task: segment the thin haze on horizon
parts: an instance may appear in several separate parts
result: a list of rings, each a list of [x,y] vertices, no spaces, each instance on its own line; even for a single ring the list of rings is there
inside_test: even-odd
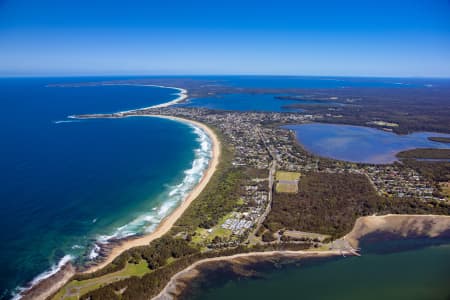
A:
[[[103,75],[236,74],[363,76],[406,77],[450,77],[450,2],[445,0],[357,1],[263,1],[191,1],[134,1],[130,2],[97,0],[88,1],[24,0],[0,0],[0,76]]]

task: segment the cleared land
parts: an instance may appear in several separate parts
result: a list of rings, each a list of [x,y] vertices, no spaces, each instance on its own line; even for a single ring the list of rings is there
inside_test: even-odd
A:
[[[290,181],[299,180],[301,173],[297,172],[278,171],[276,173],[276,180],[279,181]]]
[[[341,174],[316,173],[312,172],[303,176],[299,183],[299,190],[298,194],[274,193],[271,211],[263,224],[265,228],[274,233],[282,229],[317,233],[329,235],[333,238],[339,238],[351,230],[356,219],[360,216],[371,215],[377,213],[381,214],[389,212],[394,213],[425,214],[449,214],[449,207],[441,202],[425,202],[420,200],[405,198],[384,198],[378,195],[365,175],[345,173]]]
[[[301,175],[301,174],[297,172],[277,171],[275,176],[277,181],[276,188],[276,192],[279,193],[297,193],[298,191],[298,181]]]
[[[290,182],[286,183],[278,182],[276,185],[276,192],[279,193],[297,193],[298,191],[298,183],[296,182]]]

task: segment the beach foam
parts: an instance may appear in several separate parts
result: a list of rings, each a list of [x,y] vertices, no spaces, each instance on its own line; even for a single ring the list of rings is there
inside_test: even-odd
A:
[[[153,208],[148,214],[141,215],[129,223],[117,228],[111,235],[102,235],[98,237],[93,245],[87,247],[88,251],[86,258],[91,261],[99,257],[102,244],[106,244],[111,240],[123,239],[128,237],[151,232],[155,230],[161,221],[175,209],[202,178],[204,171],[208,168],[209,161],[212,156],[212,146],[206,133],[201,129],[188,123],[184,123],[193,128],[200,146],[195,152],[195,160],[193,161],[192,168],[184,171],[185,176],[181,183],[174,186],[168,186],[162,195],[167,199],[158,207]],[[49,269],[38,275],[24,287],[17,287],[13,295],[13,300],[21,299],[24,292],[32,288],[44,280],[59,272],[64,265],[71,261],[75,260],[79,255],[73,253],[66,255],[56,264]],[[179,103],[187,98],[187,90],[181,88],[164,86],[147,84],[98,84],[101,85],[117,85],[140,86],[147,86],[172,89],[178,91],[173,95],[178,96],[173,100],[152,106],[124,111],[122,113],[151,108],[161,108],[170,106]],[[68,120],[61,120],[53,121],[53,124],[58,124],[82,122],[73,116],[67,116]],[[84,247],[79,245],[75,245],[71,248],[75,252]]]
[[[168,186],[161,196],[164,200],[160,205],[156,207],[126,224],[117,228],[112,234],[99,236],[97,239],[97,244],[106,244],[112,240],[121,239],[140,234],[147,233],[154,231],[161,221],[173,211],[186,197],[201,180],[205,171],[209,167],[209,162],[212,156],[212,143],[209,137],[202,129],[190,124],[189,125],[197,136],[196,140],[200,146],[195,150],[195,158],[192,163],[191,168],[184,171],[184,177],[180,183]],[[87,256],[91,259],[95,259],[98,255],[94,256]]]
[[[54,275],[62,269],[66,264],[74,259],[75,258],[71,255],[64,255],[66,256],[62,257],[58,263],[54,265],[48,270],[42,273],[37,276],[29,283],[27,287],[18,287],[16,291],[13,296],[12,300],[16,300],[21,299],[22,295],[22,293],[30,289],[42,281]]]

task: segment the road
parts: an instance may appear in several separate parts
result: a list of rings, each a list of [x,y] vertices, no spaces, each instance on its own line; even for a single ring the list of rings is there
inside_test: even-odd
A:
[[[256,131],[262,140],[271,158],[271,161],[269,165],[268,189],[268,203],[264,212],[259,218],[254,231],[249,234],[248,241],[254,240],[254,235],[260,228],[263,222],[269,213],[271,209],[272,205],[273,193],[273,186],[274,184],[277,165],[276,153],[275,150],[266,143],[266,138],[260,128],[256,128]]]

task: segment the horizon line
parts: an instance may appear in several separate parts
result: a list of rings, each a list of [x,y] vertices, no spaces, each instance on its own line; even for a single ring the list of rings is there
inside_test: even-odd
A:
[[[245,73],[241,74],[225,73],[210,73],[198,74],[200,73],[192,74],[187,73],[179,74],[131,74],[133,73],[115,74],[107,73],[105,74],[99,73],[97,74],[6,74],[4,75],[0,74],[0,78],[66,78],[109,77],[200,77],[207,76],[215,77],[213,76],[234,77],[318,77],[341,78],[372,78],[389,79],[387,78],[396,79],[396,78],[403,79],[450,79],[450,75],[440,76],[434,75],[430,76],[408,75],[318,75],[296,74],[259,74]]]

